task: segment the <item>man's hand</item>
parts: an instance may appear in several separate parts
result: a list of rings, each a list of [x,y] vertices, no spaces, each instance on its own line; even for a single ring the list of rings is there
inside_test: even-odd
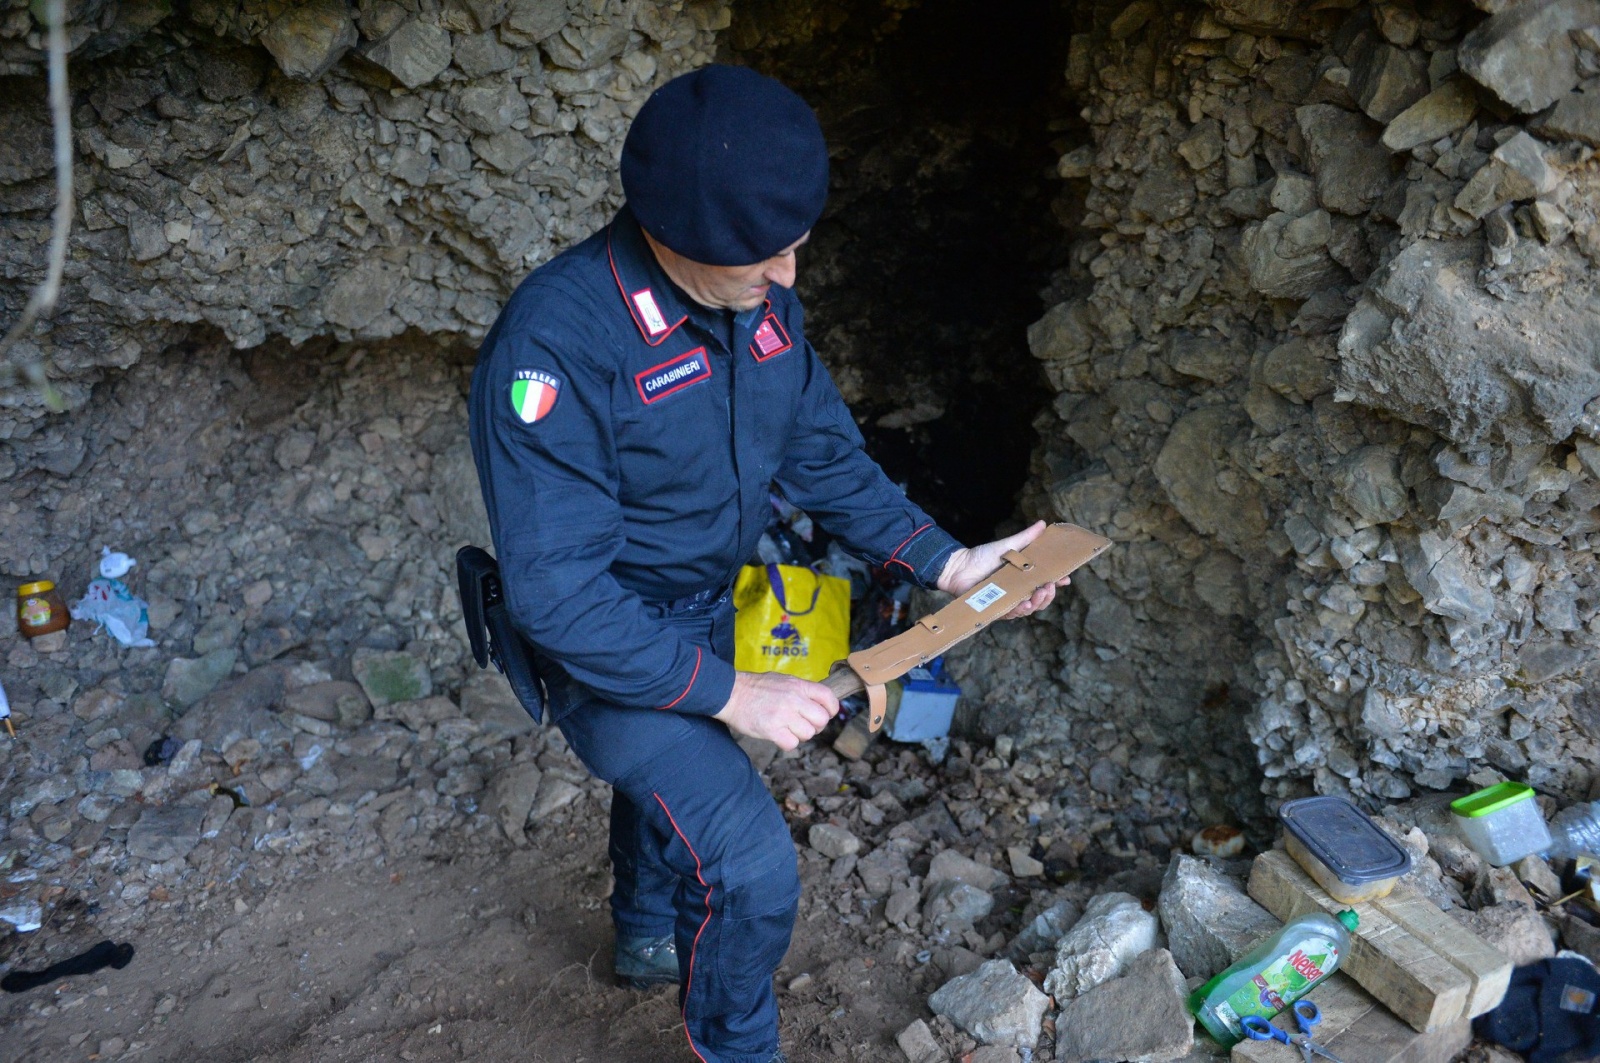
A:
[[[937,583],[938,589],[954,595],[961,594],[995,572],[1002,565],[1002,557],[1007,551],[1024,549],[1043,533],[1046,525],[1042,519],[1020,532],[1006,538],[976,547],[958,549],[948,560]],[[1053,601],[1057,587],[1066,587],[1070,582],[1070,576],[1041,588],[1006,614],[1002,619],[1013,619],[1029,615],[1048,606]]]
[[[778,673],[754,673],[736,672],[733,690],[727,703],[714,717],[736,733],[773,742],[784,750],[792,750],[818,733],[839,710],[839,700],[825,685]]]

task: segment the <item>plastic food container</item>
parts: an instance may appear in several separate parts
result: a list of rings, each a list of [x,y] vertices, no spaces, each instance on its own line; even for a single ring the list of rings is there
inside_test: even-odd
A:
[[[1413,860],[1407,852],[1349,800],[1331,796],[1318,796],[1285,802],[1277,812],[1286,829],[1286,850],[1337,902],[1353,904],[1380,898],[1391,892],[1397,880],[1411,870]]]
[[[1531,787],[1521,783],[1507,781],[1458,799],[1450,803],[1456,825],[1467,842],[1478,854],[1495,866],[1503,866],[1551,847],[1552,839]]]

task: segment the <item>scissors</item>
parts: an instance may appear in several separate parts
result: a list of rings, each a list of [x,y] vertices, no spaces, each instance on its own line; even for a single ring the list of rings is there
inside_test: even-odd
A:
[[[1259,1016],[1251,1015],[1243,1018],[1242,1023],[1247,1038],[1259,1041],[1274,1041],[1299,1047],[1306,1063],[1313,1063],[1314,1056],[1319,1056],[1331,1063],[1344,1063],[1338,1057],[1315,1043],[1313,1039],[1312,1030],[1322,1019],[1319,1007],[1308,999],[1294,1002],[1292,1010],[1301,1033],[1293,1036],[1269,1023]]]

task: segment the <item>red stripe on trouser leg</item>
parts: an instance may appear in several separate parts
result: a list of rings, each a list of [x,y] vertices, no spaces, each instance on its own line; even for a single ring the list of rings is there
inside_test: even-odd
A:
[[[688,975],[684,990],[684,1002],[682,1014],[685,1024],[685,1032],[692,1051],[702,1063],[707,1063],[694,1042],[688,1028],[687,1009],[693,985],[695,959],[699,942],[712,917],[711,888],[704,880],[700,858],[678,825],[670,810],[658,793],[651,794],[659,803],[671,824],[674,831],[694,858],[696,866],[696,877],[704,889],[707,912],[691,947]]]

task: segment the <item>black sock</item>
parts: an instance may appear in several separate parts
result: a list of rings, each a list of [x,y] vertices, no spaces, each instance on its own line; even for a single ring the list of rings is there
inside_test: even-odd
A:
[[[62,977],[92,973],[108,966],[117,969],[126,967],[134,955],[134,948],[130,943],[115,944],[108,940],[99,943],[82,953],[35,972],[14,971],[0,980],[0,989],[9,992],[22,992],[48,983]]]

